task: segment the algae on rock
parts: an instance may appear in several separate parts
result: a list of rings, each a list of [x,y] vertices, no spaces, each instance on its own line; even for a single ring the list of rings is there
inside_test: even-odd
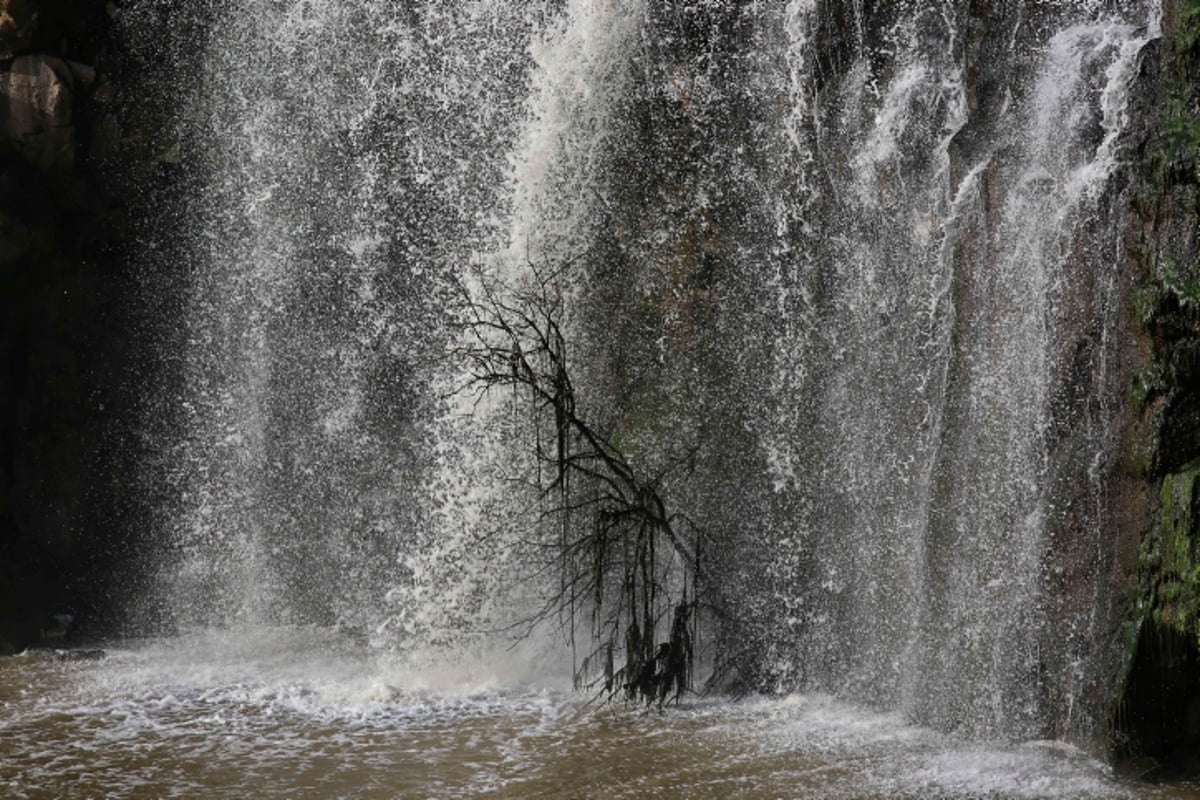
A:
[[[1200,235],[1200,81],[1200,1],[1179,0],[1164,4],[1164,39],[1158,79],[1157,117],[1153,120],[1138,211],[1143,226],[1141,254],[1145,278],[1131,299],[1137,327],[1148,343],[1144,366],[1134,374],[1129,401],[1143,419],[1139,442],[1127,442],[1128,462],[1154,492],[1147,496],[1147,523],[1138,548],[1125,628],[1125,655],[1111,729],[1112,752],[1119,765],[1143,774],[1178,775],[1200,773],[1197,747],[1200,743],[1200,472]]]

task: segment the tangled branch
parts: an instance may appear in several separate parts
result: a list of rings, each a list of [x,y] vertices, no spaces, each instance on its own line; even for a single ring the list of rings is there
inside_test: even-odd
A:
[[[663,703],[673,688],[676,701],[691,686],[700,595],[704,592],[703,534],[685,515],[669,512],[663,485],[669,473],[694,463],[694,450],[668,461],[668,469],[659,475],[644,475],[583,410],[577,396],[568,338],[564,333],[565,289],[579,259],[571,259],[551,268],[528,262],[513,286],[478,268],[458,284],[460,337],[453,353],[468,375],[460,391],[471,392],[477,401],[501,388],[530,409],[534,420],[531,447],[538,472],[534,484],[542,510],[529,523],[554,529],[553,537],[542,542],[558,572],[558,589],[528,622],[529,627],[556,614],[567,621],[573,645],[577,619],[587,619],[594,647],[576,668],[576,684],[602,685],[608,697],[623,692],[628,698]]]

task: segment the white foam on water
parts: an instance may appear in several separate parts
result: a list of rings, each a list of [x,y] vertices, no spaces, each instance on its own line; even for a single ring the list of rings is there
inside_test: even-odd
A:
[[[101,662],[60,663],[44,657],[8,661],[9,679],[28,680],[25,694],[0,705],[0,790],[13,798],[54,796],[70,787],[75,796],[436,797],[497,797],[992,798],[1183,798],[1189,788],[1121,784],[1104,764],[1055,741],[1005,744],[968,743],[909,723],[900,714],[869,711],[828,696],[695,700],[663,710],[588,704],[584,696],[531,680],[494,659],[447,665],[443,670],[417,671],[366,651],[339,633],[309,629],[261,629],[202,633],[115,649]]]
[[[900,714],[872,712],[824,695],[793,695],[781,700],[765,699],[712,707],[704,713],[731,718],[724,728],[729,735],[749,738],[764,753],[774,755],[794,754],[800,760],[819,754],[823,762],[811,768],[824,775],[822,797],[1019,798],[1140,798],[1169,796],[1171,791],[1117,781],[1107,765],[1064,743],[1045,741],[1021,743],[971,743],[907,722]]]
[[[385,706],[437,707],[445,703],[454,708],[469,707],[471,702],[536,684],[539,692],[569,690],[569,677],[548,669],[539,671],[538,662],[530,659],[532,644],[522,643],[510,650],[473,642],[473,649],[428,651],[415,658],[369,648],[359,637],[316,627],[247,627],[200,631],[113,652],[102,669],[95,674],[93,688],[105,695],[154,693],[195,694],[224,702],[281,703],[290,710],[318,714],[362,713]]]
[[[1106,765],[1066,746],[1053,743],[1035,742],[1003,749],[951,749],[926,756],[905,779],[920,787],[955,796],[988,796],[1020,798],[1133,797],[1136,793],[1115,784]]]

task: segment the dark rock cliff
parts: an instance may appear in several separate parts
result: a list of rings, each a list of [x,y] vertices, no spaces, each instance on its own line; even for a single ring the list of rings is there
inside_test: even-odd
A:
[[[1200,4],[1193,0],[1173,0],[1164,4],[1164,35],[1143,76],[1145,90],[1139,110],[1144,135],[1135,201],[1127,231],[1131,252],[1128,312],[1130,319],[1124,360],[1130,365],[1124,412],[1124,462],[1116,495],[1120,513],[1114,520],[1125,547],[1121,560],[1129,586],[1122,662],[1112,723],[1112,753],[1120,767],[1133,773],[1161,777],[1195,774],[1200,767],[1195,748],[1200,742],[1200,496],[1195,490],[1200,468],[1200,29]]]
[[[161,290],[164,278],[140,270],[131,244],[166,246],[170,241],[169,198],[173,179],[164,106],[156,106],[164,70],[153,63],[159,48],[140,49],[122,33],[119,4],[80,0],[1,0],[0,5],[0,313],[0,652],[11,652],[46,639],[112,630],[110,612],[139,578],[137,539],[153,525],[147,493],[137,488],[138,432],[152,429],[160,415],[146,406],[138,387],[168,371],[152,350],[162,338],[161,313],[179,299]]]

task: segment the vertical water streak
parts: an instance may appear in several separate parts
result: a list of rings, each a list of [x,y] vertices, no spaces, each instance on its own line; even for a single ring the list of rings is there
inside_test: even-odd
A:
[[[1025,111],[1017,111],[1018,134],[990,189],[1000,201],[997,218],[988,225],[992,243],[988,260],[972,265],[977,273],[963,313],[970,334],[959,378],[969,389],[968,400],[956,411],[942,491],[941,545],[953,548],[953,562],[940,571],[935,666],[926,674],[941,676],[937,692],[950,702],[932,713],[936,720],[969,719],[969,731],[1025,736],[1043,735],[1048,699],[1059,679],[1040,633],[1047,625],[1046,577],[1054,524],[1055,473],[1067,469],[1056,452],[1062,413],[1055,401],[1060,384],[1072,378],[1080,337],[1090,340],[1108,312],[1089,296],[1097,265],[1072,243],[1110,234],[1096,201],[1117,165],[1111,146],[1122,131],[1123,101],[1137,56],[1148,39],[1144,30],[1119,19],[1098,18],[1065,27],[1048,40]]]
[[[437,401],[433,390],[444,327],[445,280],[471,252],[488,246],[505,212],[497,189],[523,92],[524,43],[533,21],[524,8],[480,2],[449,9],[368,2],[330,6],[299,0],[282,4],[246,0],[221,15],[205,62],[205,100],[191,132],[206,154],[207,193],[192,199],[196,222],[189,234],[207,256],[193,283],[188,332],[185,460],[189,474],[177,539],[172,602],[180,625],[264,622],[376,625],[384,616],[388,588],[411,579],[405,560],[434,526],[431,437]]]
[[[1055,642],[1050,624],[1063,624],[1061,590],[1047,598],[1047,570],[1066,519],[1054,500],[1076,461],[1101,462],[1106,441],[1090,385],[1078,385],[1081,353],[1090,359],[1112,322],[1111,299],[1090,248],[1110,249],[1103,199],[1110,177],[1124,166],[1119,147],[1128,122],[1124,109],[1140,52],[1155,33],[1152,8],[1115,15],[1096,4],[1061,4],[987,20],[919,2],[906,15],[880,10],[856,19],[862,48],[854,50],[851,22],[833,11],[793,2],[785,19],[793,81],[813,64],[812,88],[792,93],[792,114],[782,122],[801,162],[816,163],[802,189],[781,200],[816,231],[801,256],[791,259],[817,315],[798,307],[789,324],[812,332],[799,340],[781,324],[776,396],[791,394],[777,431],[760,433],[775,488],[800,497],[772,535],[781,574],[791,573],[790,590],[776,583],[774,637],[794,640],[792,681],[907,709],[922,720],[980,735],[1042,736],[1071,677],[1062,661],[1083,659],[1075,633],[1067,646]],[[1070,589],[1092,597],[1100,582],[1098,566],[1085,585]],[[778,303],[792,302],[776,281]]]

